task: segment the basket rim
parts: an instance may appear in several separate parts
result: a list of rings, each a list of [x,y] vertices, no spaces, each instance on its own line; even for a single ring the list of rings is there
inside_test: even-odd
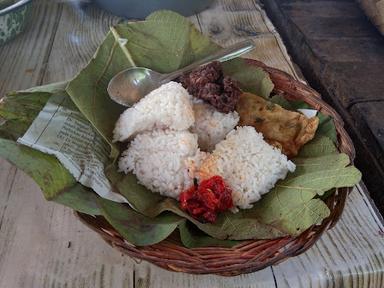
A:
[[[335,192],[325,201],[331,212],[329,216],[323,220],[321,224],[312,226],[296,237],[288,236],[267,240],[244,240],[239,244],[230,248],[212,247],[187,248],[183,246],[170,236],[159,243],[147,246],[135,246],[129,243],[101,216],[93,216],[75,211],[75,215],[88,227],[99,234],[108,244],[133,258],[144,260],[170,271],[183,272],[193,274],[214,274],[224,276],[233,276],[257,271],[272,265],[275,265],[291,257],[299,255],[311,247],[321,236],[327,230],[333,227],[339,219],[343,211],[348,194],[354,188],[347,187],[335,189]],[[272,81],[275,85],[274,91],[283,93],[283,96],[289,100],[299,97],[312,107],[333,118],[339,141],[338,150],[348,155],[352,165],[355,157],[355,150],[351,139],[344,128],[343,120],[335,110],[321,99],[321,95],[312,88],[296,79],[284,71],[268,66],[257,60],[244,58],[247,64],[263,68],[270,76]]]

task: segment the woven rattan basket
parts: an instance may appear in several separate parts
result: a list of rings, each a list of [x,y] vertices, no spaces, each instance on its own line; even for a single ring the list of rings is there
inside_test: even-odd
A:
[[[238,245],[230,248],[207,247],[190,249],[183,247],[176,232],[165,240],[157,244],[143,247],[137,247],[125,241],[121,235],[101,216],[94,217],[80,213],[76,213],[82,222],[101,235],[106,242],[130,256],[139,259],[145,260],[168,270],[197,274],[216,274],[226,276],[232,276],[256,271],[280,262],[304,252],[313,245],[323,232],[332,227],[338,220],[342,212],[350,188],[341,188],[328,198],[327,204],[332,214],[319,225],[313,226],[297,237],[285,237],[272,240],[255,240],[245,241]],[[263,67],[270,75],[275,87],[275,91],[283,95],[289,100],[303,100],[316,109],[333,117],[338,135],[340,151],[348,154],[352,163],[355,155],[353,144],[343,127],[343,123],[340,117],[332,108],[322,101],[319,94],[309,87],[293,78],[285,72],[266,66],[262,63],[254,60],[247,60],[248,64]]]

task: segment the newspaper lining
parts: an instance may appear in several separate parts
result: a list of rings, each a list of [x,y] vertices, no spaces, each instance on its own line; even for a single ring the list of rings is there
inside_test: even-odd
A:
[[[123,196],[112,191],[112,187],[107,178],[104,172],[104,165],[108,160],[110,148],[108,144],[78,110],[68,96],[64,93],[59,93],[53,95],[49,100],[33,122],[23,137],[19,138],[17,142],[48,154],[54,155],[61,163],[74,177],[79,182],[85,186],[91,188],[99,195],[104,198],[117,202],[127,202]]]

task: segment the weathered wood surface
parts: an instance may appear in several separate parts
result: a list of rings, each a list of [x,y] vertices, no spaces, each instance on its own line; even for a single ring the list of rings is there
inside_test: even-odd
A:
[[[384,35],[384,1],[382,0],[358,0],[358,1],[365,12],[370,18],[371,21],[376,25],[380,32]]]
[[[265,7],[274,23],[279,29],[291,54],[303,70],[309,83],[322,94],[323,98],[335,108],[344,119],[346,128],[355,144],[357,157],[355,161],[357,167],[364,171],[363,178],[374,200],[380,211],[384,211],[384,196],[382,189],[384,182],[384,120],[382,110],[384,106],[384,38],[369,21],[355,0],[263,0]],[[376,1],[360,0],[367,3]]]
[[[355,287],[383,287],[384,250],[383,226],[362,188],[358,187],[352,192],[342,219],[332,231],[327,232],[315,246],[303,255],[291,259],[277,266],[254,273],[231,278],[212,276],[199,276],[168,272],[147,263],[137,263],[108,246],[94,233],[81,224],[74,216],[70,209],[45,201],[36,184],[22,172],[0,159],[0,240],[0,287],[157,287]],[[33,18],[38,25],[31,25],[27,31],[12,43],[0,48],[0,95],[7,91],[71,78],[84,66],[102,40],[108,26],[120,20],[95,8],[89,9],[85,15],[67,4],[36,0]],[[251,0],[220,0],[209,10],[190,18],[203,31],[224,45],[246,38],[253,38],[260,48],[248,56],[258,59],[295,75],[293,65],[279,36],[256,2]]]
[[[28,25],[26,33],[15,39],[8,45],[0,46],[0,95],[2,96],[6,91],[27,88],[38,85],[42,83],[48,59],[52,46],[52,41],[54,40],[58,22],[61,16],[63,6],[52,1],[40,2],[34,3],[31,20],[32,25]]]

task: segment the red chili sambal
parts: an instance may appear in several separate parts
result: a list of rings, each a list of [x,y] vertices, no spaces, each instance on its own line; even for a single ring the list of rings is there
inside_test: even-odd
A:
[[[218,212],[223,212],[233,207],[232,195],[232,191],[224,181],[221,176],[212,176],[214,177],[204,180],[199,184],[193,186],[181,193],[179,199],[181,208],[195,218],[204,221],[212,223],[216,221]]]

